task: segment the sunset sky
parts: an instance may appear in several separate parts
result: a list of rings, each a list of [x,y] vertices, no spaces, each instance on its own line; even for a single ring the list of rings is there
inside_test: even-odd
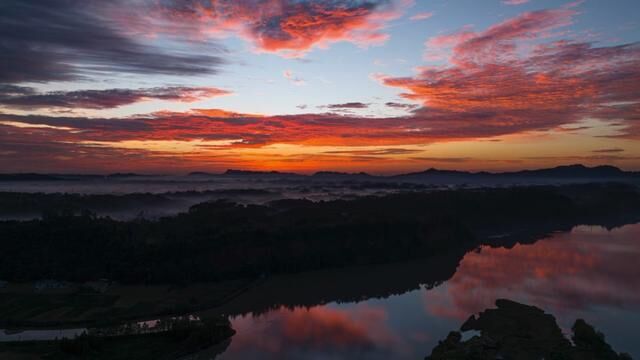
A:
[[[109,172],[174,173],[236,169],[296,171],[303,173],[327,170],[389,174],[430,168],[496,171],[580,163],[590,165],[607,164],[640,171],[640,1],[462,0],[110,0],[1,0],[0,5],[0,172],[105,173]]]

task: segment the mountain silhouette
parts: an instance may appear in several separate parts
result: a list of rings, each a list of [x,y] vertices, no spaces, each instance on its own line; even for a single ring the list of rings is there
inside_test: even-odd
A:
[[[502,172],[488,172],[484,171],[476,172],[457,170],[447,170],[432,168],[422,171],[388,176],[382,175],[372,175],[364,172],[352,173],[332,171],[319,171],[311,175],[306,175],[290,172],[229,169],[222,173],[214,173],[199,171],[191,172],[187,176],[218,176],[275,177],[289,177],[299,179],[307,178],[334,181],[356,180],[379,181],[403,181],[408,180],[427,181],[432,180],[462,182],[487,181],[503,179],[507,180],[530,179],[573,179],[596,180],[626,180],[640,178],[640,173],[631,171],[625,171],[610,165],[603,165],[591,167],[580,164],[573,164],[548,168]],[[93,178],[104,178],[104,175],[86,174],[70,174],[9,173],[0,175],[0,181],[42,181],[79,180]],[[105,176],[109,178],[132,177],[143,175],[132,173],[116,173]]]

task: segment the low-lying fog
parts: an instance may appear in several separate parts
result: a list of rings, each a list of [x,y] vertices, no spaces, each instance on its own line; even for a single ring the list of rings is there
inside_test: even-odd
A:
[[[541,185],[591,181],[595,179],[521,178],[483,178],[442,174],[428,176],[378,177],[361,174],[331,174],[320,176],[303,176],[292,174],[220,175],[202,174],[179,176],[120,175],[113,176],[58,176],[47,178],[25,178],[0,181],[0,220],[26,220],[40,217],[47,213],[58,212],[76,212],[88,210],[97,215],[124,220],[140,217],[151,219],[186,211],[192,206],[202,202],[223,199],[242,204],[261,204],[280,199],[307,199],[313,201],[344,199],[368,195],[383,195],[391,192],[408,191],[427,191],[456,188],[475,187],[498,187],[520,185]]]

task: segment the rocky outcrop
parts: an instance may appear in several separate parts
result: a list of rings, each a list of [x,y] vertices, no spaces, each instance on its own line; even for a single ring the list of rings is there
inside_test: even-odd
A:
[[[563,334],[554,317],[538,308],[499,298],[496,302],[497,309],[488,309],[476,316],[472,315],[461,327],[462,332],[472,330],[479,331],[480,335],[474,336],[463,342],[461,332],[452,332],[437,346],[425,360],[486,359],[516,359],[520,360],[557,359],[577,360],[582,359],[616,360],[631,359],[627,354],[617,354],[605,340],[604,336],[583,320],[577,320],[573,327],[573,344]]]

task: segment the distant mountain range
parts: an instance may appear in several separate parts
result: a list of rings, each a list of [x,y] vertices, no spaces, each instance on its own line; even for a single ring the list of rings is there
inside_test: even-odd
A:
[[[398,181],[426,181],[433,180],[444,181],[449,180],[454,182],[467,181],[471,182],[478,181],[531,179],[582,179],[586,180],[593,179],[640,179],[640,172],[634,172],[624,171],[614,166],[605,165],[601,166],[589,167],[579,164],[542,169],[507,172],[474,172],[451,170],[442,170],[431,168],[423,171],[389,176],[381,176],[368,174],[363,172],[353,173],[326,171],[317,172],[311,175],[305,175],[287,172],[270,171],[266,172],[230,169],[223,173],[193,172],[187,175],[193,177],[218,177],[222,176],[245,177],[292,178],[336,181],[346,180],[371,181],[389,180]],[[131,177],[148,176],[132,173],[119,173],[107,175],[78,175],[21,173],[19,174],[0,174],[0,181],[52,181],[94,178],[104,178],[115,179]]]
[[[530,178],[534,177],[545,178],[620,178],[640,176],[640,173],[624,171],[614,166],[605,165],[592,167],[588,167],[581,164],[574,164],[542,169],[530,170],[524,170],[512,172],[475,172],[452,170],[443,170],[432,168],[423,171],[389,176],[372,175],[364,172],[352,173],[329,171],[323,171],[317,172],[311,175],[303,175],[294,173],[273,171],[268,172],[237,170],[229,169],[224,174],[204,173],[200,172],[190,173],[191,176],[199,175],[218,176],[222,175],[239,176],[288,176],[322,178],[367,178],[374,179],[378,178],[387,179],[438,177],[444,176],[449,177],[487,178],[504,177],[525,177]]]
[[[589,167],[579,164],[575,164],[542,169],[495,173],[487,172],[472,172],[449,170],[430,169],[420,172],[397,175],[394,177],[417,177],[440,176],[480,177],[525,177],[530,178],[534,177],[545,178],[611,178],[634,177],[640,174],[637,172],[630,172],[624,171],[616,167],[605,165],[601,166]]]

